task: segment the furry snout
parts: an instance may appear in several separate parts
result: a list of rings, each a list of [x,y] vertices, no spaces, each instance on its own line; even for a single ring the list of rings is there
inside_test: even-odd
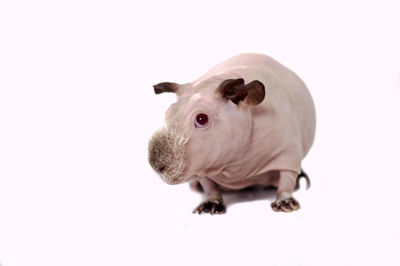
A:
[[[175,184],[181,182],[183,172],[185,168],[185,145],[189,139],[188,137],[177,134],[176,131],[167,127],[163,127],[155,132],[150,140],[148,149],[149,153],[148,156],[149,162],[154,171],[158,173],[167,184]]]

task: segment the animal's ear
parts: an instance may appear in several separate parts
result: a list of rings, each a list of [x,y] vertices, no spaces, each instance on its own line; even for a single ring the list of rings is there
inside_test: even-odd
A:
[[[159,94],[165,92],[172,92],[176,93],[178,90],[178,85],[177,83],[167,82],[164,82],[157,84],[153,86],[155,94]]]
[[[259,104],[264,100],[265,96],[265,88],[263,84],[259,80],[255,80],[245,85],[244,81],[241,77],[237,79],[228,79],[222,82],[219,87],[218,90],[222,97],[230,100],[236,104],[242,101],[245,104],[250,106]]]

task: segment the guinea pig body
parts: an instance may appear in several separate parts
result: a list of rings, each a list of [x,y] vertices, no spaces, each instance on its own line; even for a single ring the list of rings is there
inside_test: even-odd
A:
[[[315,134],[316,121],[314,104],[311,95],[302,80],[293,72],[270,57],[258,54],[243,54],[231,58],[215,66],[197,80],[181,85],[169,82],[160,83],[154,86],[156,93],[173,92],[177,93],[177,102],[170,107],[167,113],[164,126],[154,134],[149,143],[149,162],[154,169],[167,183],[174,184],[191,181],[202,187],[207,199],[196,208],[194,212],[224,213],[225,209],[220,191],[224,189],[235,190],[253,186],[274,186],[278,188],[276,201],[271,204],[275,211],[295,211],[301,206],[292,196],[297,178],[301,172],[301,162],[311,148]]]

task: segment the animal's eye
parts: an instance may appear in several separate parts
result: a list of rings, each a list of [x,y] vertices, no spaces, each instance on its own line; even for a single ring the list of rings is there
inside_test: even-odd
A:
[[[206,114],[202,113],[196,115],[195,126],[199,128],[204,127],[208,124],[208,116]]]

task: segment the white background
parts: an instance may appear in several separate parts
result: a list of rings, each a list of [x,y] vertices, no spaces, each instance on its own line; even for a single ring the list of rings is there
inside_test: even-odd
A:
[[[176,265],[400,265],[399,171],[400,129],[400,6],[394,1],[314,1],[180,1],[20,1],[0,1],[0,262],[1,266]],[[274,193],[225,195],[229,204],[227,214],[222,216],[194,215],[190,212],[200,201],[201,195],[190,191],[187,185],[168,186],[152,171],[147,162],[147,144],[152,132],[162,125],[165,110],[174,100],[174,95],[154,95],[152,85],[161,81],[187,82],[196,78],[217,62],[242,52],[256,52],[268,54],[293,70],[306,82],[315,100],[318,120],[316,141],[303,165],[313,181],[310,191],[301,190],[295,194],[302,205],[301,211],[290,214],[275,213],[269,208]]]

